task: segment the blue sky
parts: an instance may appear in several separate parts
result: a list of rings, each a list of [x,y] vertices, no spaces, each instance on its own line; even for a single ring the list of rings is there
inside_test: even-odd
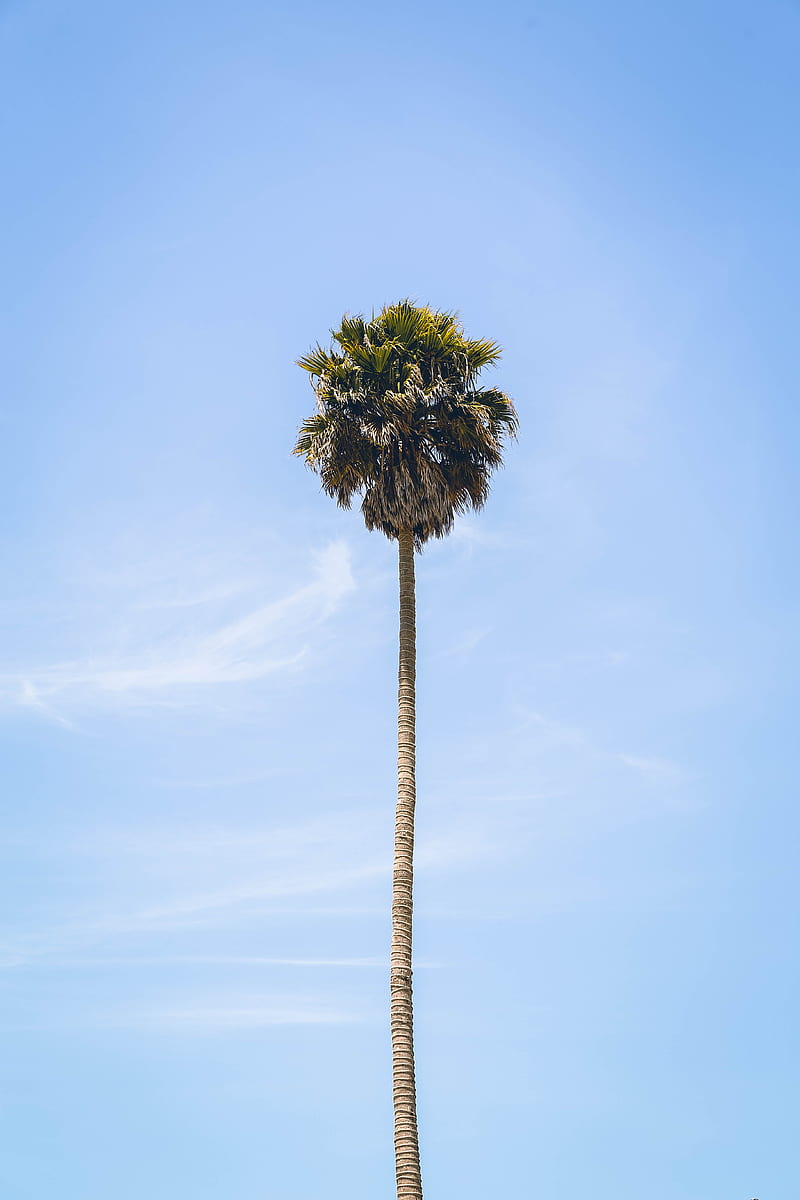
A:
[[[393,794],[396,606],[393,546],[329,503],[289,450],[312,396],[293,360],[342,316],[405,296],[460,311],[468,331],[505,345],[496,380],[516,397],[523,427],[486,509],[419,560],[418,1070],[426,1194],[609,1200],[776,1200],[797,1191],[797,909],[793,720],[798,669],[796,535],[798,172],[796,127],[800,8],[794,3],[405,3],[64,3],[0,2],[3,461],[0,725],[3,765],[1,1191],[8,1200],[315,1200],[369,1200],[393,1193],[386,972]]]

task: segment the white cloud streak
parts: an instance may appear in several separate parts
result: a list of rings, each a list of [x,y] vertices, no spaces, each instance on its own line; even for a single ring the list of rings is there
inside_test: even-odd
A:
[[[682,777],[683,772],[679,765],[668,760],[629,754],[619,754],[618,759],[627,767],[651,778],[666,781],[676,781]]]
[[[222,1032],[235,1032],[274,1026],[309,1025],[338,1025],[358,1022],[361,1018],[348,1011],[303,1003],[280,1003],[255,1001],[240,1006],[174,1009],[123,1015],[110,1019],[107,1024],[119,1027],[175,1033]]]
[[[150,613],[150,621],[141,627],[132,647],[116,653],[82,658],[0,675],[0,701],[34,710],[65,725],[71,724],[62,714],[62,709],[124,702],[137,704],[183,702],[214,686],[252,683],[276,672],[295,669],[308,654],[307,640],[311,632],[331,615],[355,586],[346,544],[335,541],[318,556],[311,581],[278,599],[203,629],[202,612],[208,596],[200,599],[190,632],[175,632],[173,617],[160,629],[152,624],[152,613],[175,608],[174,604],[149,605],[140,598],[116,614],[119,625],[125,625],[134,610]]]
[[[389,970],[389,958],[372,957],[368,958],[348,957],[310,958],[239,955],[187,955],[116,956],[60,957],[55,956],[31,961],[23,958],[0,960],[0,970],[10,971],[32,968],[60,970],[90,970],[112,968],[133,968],[150,967],[165,969],[189,967],[232,968],[270,968],[356,970]],[[437,963],[414,961],[415,969],[432,969],[442,965]]]
[[[62,1011],[57,1016],[48,1012],[19,1021],[11,1020],[2,1024],[3,1032],[81,1029],[163,1034],[232,1034],[271,1027],[304,1026],[330,1026],[362,1022],[364,1017],[352,1011],[333,1004],[303,997],[268,996],[247,996],[213,1001],[205,1005],[127,1009],[121,1008],[114,1011]]]
[[[145,959],[170,965],[171,957],[152,950],[163,936],[234,927],[284,912],[287,897],[297,902],[297,915],[314,916],[320,909],[306,910],[302,901],[356,892],[369,895],[376,884],[384,889],[391,877],[391,815],[353,809],[285,828],[236,830],[165,830],[113,831],[66,844],[58,842],[59,860],[80,863],[79,876],[93,878],[103,903],[45,914],[37,912],[35,932],[25,926],[24,918],[9,924],[0,951],[0,968],[15,969],[102,965],[105,958],[123,965],[138,958],[145,938]],[[454,868],[494,852],[484,829],[474,826],[420,837],[417,864],[421,874]],[[380,967],[383,961],[344,957],[278,955],[234,957],[216,955],[175,957],[174,964],[309,967]],[[384,912],[381,907],[335,910],[339,915]]]
[[[370,814],[357,815],[345,814],[338,829],[336,821],[323,821],[293,830],[233,839],[227,845],[223,836],[217,843],[217,869],[233,881],[209,890],[187,890],[157,904],[100,920],[97,932],[145,933],[220,924],[242,916],[251,910],[262,910],[285,898],[329,894],[387,879],[391,876],[391,851],[377,849],[378,831]],[[484,855],[487,849],[485,838],[466,832],[442,835],[420,843],[415,861],[420,872],[445,869]],[[248,865],[260,845],[263,852],[263,866],[247,878]],[[180,874],[178,850],[172,867]],[[200,862],[196,858],[195,866],[201,874]]]

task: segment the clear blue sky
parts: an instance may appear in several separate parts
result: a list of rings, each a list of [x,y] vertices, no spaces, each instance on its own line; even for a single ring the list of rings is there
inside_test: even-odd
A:
[[[425,3],[103,3],[0,1],[3,529],[0,692],[3,793],[0,1192],[5,1200],[370,1200],[393,1195],[386,970],[393,796],[396,609],[394,547],[333,506],[289,450],[312,395],[294,360],[341,317],[403,296],[459,310],[470,334],[497,338],[507,350],[495,379],[517,399],[523,429],[486,509],[420,560],[418,1070],[426,1195],[581,1200],[784,1200],[798,1193],[798,898],[794,720],[798,666],[797,479],[798,78],[800,9],[795,2]]]

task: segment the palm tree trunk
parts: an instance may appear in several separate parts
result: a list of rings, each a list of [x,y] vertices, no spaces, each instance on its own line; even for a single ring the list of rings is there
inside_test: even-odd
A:
[[[398,536],[400,615],[398,702],[398,794],[396,814],[393,879],[391,961],[390,975],[395,1158],[398,1200],[422,1200],[422,1191],[417,1126],[413,1034],[412,965],[413,862],[415,799],[415,686],[416,664],[414,546],[412,532],[406,531]]]

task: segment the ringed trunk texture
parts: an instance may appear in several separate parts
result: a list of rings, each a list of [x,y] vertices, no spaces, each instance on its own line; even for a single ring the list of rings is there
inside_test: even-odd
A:
[[[398,536],[400,617],[398,700],[398,792],[395,833],[393,879],[391,960],[390,974],[395,1160],[398,1200],[422,1200],[422,1191],[417,1124],[413,1034],[412,970],[413,863],[415,800],[415,686],[416,664],[414,546],[412,532],[406,531]]]

